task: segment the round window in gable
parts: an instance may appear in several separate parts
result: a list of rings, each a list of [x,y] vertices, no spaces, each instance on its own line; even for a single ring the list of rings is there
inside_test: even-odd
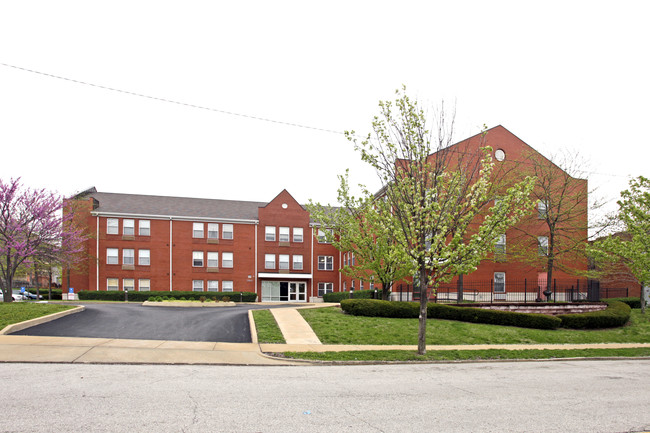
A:
[[[287,209],[288,208],[288,204],[287,203],[283,203],[282,206],[283,209]]]
[[[504,151],[501,149],[497,149],[494,154],[496,160],[502,162],[500,161],[504,161],[506,156]]]

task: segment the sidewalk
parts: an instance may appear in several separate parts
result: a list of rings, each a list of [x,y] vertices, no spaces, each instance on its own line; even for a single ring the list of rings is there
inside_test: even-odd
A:
[[[12,335],[0,335],[0,362],[84,363],[125,364],[201,364],[224,365],[308,365],[313,363],[308,361],[281,359],[265,355],[264,353],[345,351],[366,350],[417,350],[417,346],[405,345],[380,346],[376,345],[332,345],[322,344],[306,322],[298,312],[296,308],[316,308],[328,306],[327,304],[312,304],[293,308],[271,309],[287,342],[286,344],[258,344],[253,324],[251,323],[253,343],[230,343],[142,340],[130,340],[98,338],[47,337]],[[629,348],[634,347],[650,347],[650,343],[603,343],[605,344],[537,345],[469,345],[427,346],[427,351],[448,350],[473,350],[496,349],[512,350],[541,349]],[[52,317],[38,319],[39,323]],[[14,330],[21,328],[26,325],[18,325]]]

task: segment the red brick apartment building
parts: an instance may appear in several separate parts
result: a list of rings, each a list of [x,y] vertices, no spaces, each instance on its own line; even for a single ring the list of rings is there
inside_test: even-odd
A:
[[[93,236],[87,243],[88,260],[64,279],[64,288],[73,287],[75,291],[87,290],[186,291],[256,292],[260,301],[306,302],[319,300],[324,293],[372,288],[370,283],[344,277],[339,271],[345,263],[354,263],[352,254],[338,251],[319,236],[319,228],[310,218],[309,213],[285,190],[268,203],[258,202],[104,193],[92,188],[76,196]],[[515,289],[512,282],[526,279],[536,285],[545,272],[544,263],[535,264],[496,259],[490,255],[473,274],[466,276],[466,280],[498,282],[493,291],[507,292]],[[488,145],[493,148],[496,164],[509,164],[523,160],[535,151],[503,127],[499,126],[489,130],[487,134],[475,136],[453,145],[465,149]],[[534,215],[522,225],[544,237],[547,230]],[[578,258],[572,267],[587,270],[587,260]],[[502,247],[518,233],[513,229],[504,234]],[[529,246],[536,252],[539,247],[536,240]],[[558,271],[557,278],[567,278],[569,274]],[[586,191],[586,179],[579,184]]]
[[[319,235],[319,229],[310,222],[309,213],[285,190],[268,203],[107,193],[98,192],[93,188],[80,194],[77,198],[87,212],[85,218],[94,236],[87,241],[88,260],[79,269],[71,271],[69,286],[76,290],[120,290],[157,291],[180,290],[191,291],[256,292],[260,301],[282,301],[305,302],[341,288],[340,253]]]

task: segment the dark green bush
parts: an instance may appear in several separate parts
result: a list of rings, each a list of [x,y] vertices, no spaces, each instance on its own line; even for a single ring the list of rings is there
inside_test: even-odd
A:
[[[427,317],[476,323],[480,323],[540,329],[556,329],[561,325],[561,319],[546,315],[511,312],[467,307],[460,307],[430,303],[427,307]],[[413,302],[396,302],[376,300],[356,299],[349,299],[340,301],[342,309],[349,314],[374,317],[413,318],[419,317],[419,303]]]
[[[602,300],[605,302],[614,301],[620,301],[630,306],[631,308],[635,309],[640,309],[641,307],[641,301],[639,297],[624,297],[620,298],[610,298]]]
[[[52,300],[61,300],[62,298],[62,289],[52,289]],[[40,290],[40,294],[43,298],[45,300],[49,299],[48,298],[48,289],[46,288],[41,288]],[[26,290],[30,292],[30,293],[34,294],[38,293],[37,292],[35,288],[31,288]]]
[[[595,329],[619,327],[625,325],[629,320],[631,314],[631,310],[630,306],[623,302],[616,300],[607,300],[608,307],[604,310],[586,313],[558,315],[562,322],[561,326],[565,328],[578,329]]]
[[[257,295],[253,292],[202,292],[180,291],[151,291],[147,292],[131,291],[127,294],[129,302],[144,302],[150,298],[159,296],[168,299],[179,299],[183,297],[187,300],[199,300],[201,296],[220,299],[227,297],[232,301],[239,302],[255,302]],[[124,291],[80,291],[78,294],[80,300],[124,301]]]
[[[343,292],[335,292],[327,293],[323,295],[323,301],[330,303],[337,303],[344,299],[350,299],[350,292],[347,291]],[[374,290],[354,290],[352,299],[372,299],[374,295]]]

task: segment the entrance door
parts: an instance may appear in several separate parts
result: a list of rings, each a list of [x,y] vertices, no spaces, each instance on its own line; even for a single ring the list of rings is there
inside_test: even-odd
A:
[[[306,283],[302,282],[289,282],[289,302],[306,302]]]

